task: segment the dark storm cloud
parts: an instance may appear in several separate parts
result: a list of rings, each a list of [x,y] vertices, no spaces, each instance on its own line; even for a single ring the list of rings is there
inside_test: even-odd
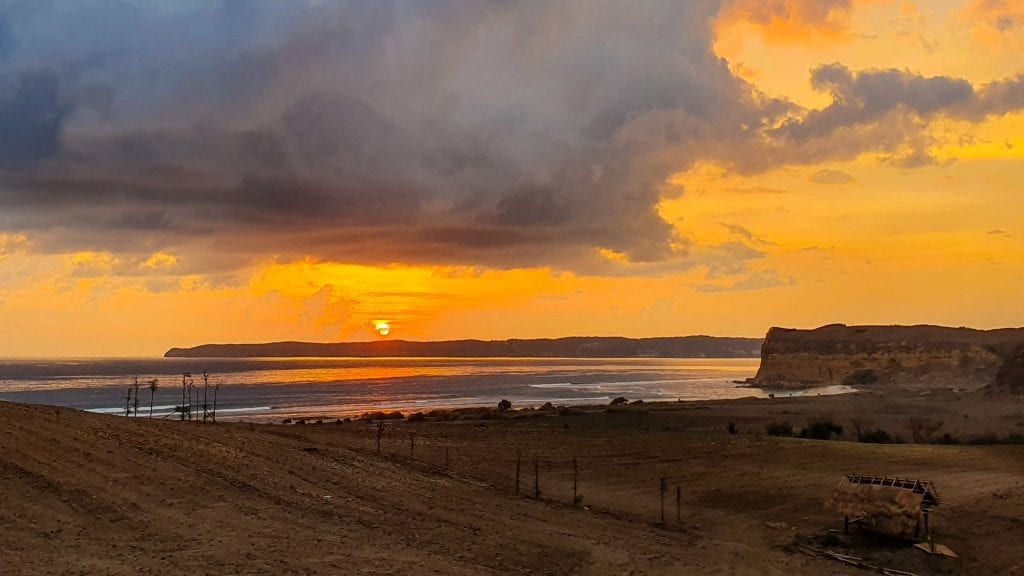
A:
[[[35,244],[53,249],[104,248],[138,236],[125,250],[167,246],[218,246],[237,255],[304,255],[360,261],[461,262],[495,265],[576,265],[606,247],[640,262],[670,258],[682,244],[656,210],[664,176],[694,160],[702,139],[734,139],[743,123],[757,125],[760,113],[745,105],[748,91],[711,52],[710,23],[720,7],[712,0],[673,5],[624,6],[617,2],[463,4],[456,2],[105,2],[90,0],[72,4],[23,2],[5,15],[18,42],[0,66],[0,82],[24,78],[0,108],[0,121],[15,128],[0,136],[4,162],[32,163],[31,175],[10,173],[0,177],[0,199],[9,209],[0,224],[41,238]]]
[[[864,152],[881,152],[888,155],[887,162],[901,168],[915,168],[935,163],[928,149],[935,143],[927,133],[928,122],[939,116],[976,122],[992,116],[999,116],[1024,108],[1024,76],[1009,78],[977,87],[962,79],[942,76],[928,77],[910,71],[890,69],[854,72],[839,63],[822,66],[812,71],[811,82],[816,89],[830,94],[833,102],[824,108],[795,115],[768,132],[768,149],[753,161],[740,165],[751,172],[773,165],[792,163],[814,163],[835,159],[851,159]]]
[[[841,128],[878,121],[898,108],[924,118],[965,105],[976,97],[971,84],[965,80],[942,77],[926,77],[898,70],[877,70],[855,74],[843,65],[833,64],[816,68],[810,77],[813,88],[832,94],[833,104],[823,109],[810,112],[800,120],[787,123],[778,132],[779,137],[798,142],[832,133]]]
[[[52,157],[57,153],[59,133],[68,109],[62,102],[58,78],[48,73],[27,72],[20,75],[13,93],[6,97],[0,96],[0,166],[8,167],[17,166],[23,163]],[[2,27],[0,27],[0,50],[2,47]]]
[[[735,76],[713,52],[712,22],[721,9],[720,0],[667,3],[600,1],[468,3],[444,0],[315,1],[311,0],[22,1],[0,8],[0,231],[24,233],[39,250],[101,249],[121,253],[173,249],[187,266],[219,270],[257,259],[307,256],[351,262],[443,263],[600,269],[605,248],[651,270],[698,264],[658,211],[666,177],[701,159],[719,160],[746,172],[846,156],[882,146],[896,150],[920,138],[922,119],[945,113],[974,118],[1021,106],[1021,88],[1009,81],[978,89],[956,79],[932,79],[894,71],[854,73],[838,65],[815,70],[814,83],[835,96],[833,106],[809,113],[781,100],[764,98]],[[810,19],[846,10],[846,2],[831,2],[825,12],[799,8]],[[756,251],[723,251],[738,260],[758,257]]]

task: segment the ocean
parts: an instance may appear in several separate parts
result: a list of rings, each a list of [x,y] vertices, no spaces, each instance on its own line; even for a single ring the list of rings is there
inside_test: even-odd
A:
[[[0,359],[0,400],[62,406],[101,413],[125,415],[126,398],[136,376],[140,380],[138,416],[150,416],[150,380],[158,381],[152,400],[154,418],[175,418],[174,407],[181,404],[184,374],[189,373],[199,395],[204,393],[204,370],[207,374],[207,403],[211,405],[216,388],[218,419],[272,421],[289,417],[342,417],[380,410],[410,413],[440,408],[495,406],[504,398],[515,408],[540,406],[548,401],[555,405],[605,404],[619,396],[647,401],[702,400],[765,396],[771,391],[740,387],[736,383],[756,374],[758,359],[673,359],[657,358],[601,359],[505,358],[262,358],[256,359],[118,358],[114,359]],[[850,390],[834,387],[802,393],[842,393]]]

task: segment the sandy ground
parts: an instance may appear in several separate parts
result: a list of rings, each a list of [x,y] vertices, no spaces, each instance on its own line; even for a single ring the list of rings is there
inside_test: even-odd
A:
[[[843,524],[823,503],[846,471],[925,478],[934,481],[944,502],[936,515],[937,539],[961,555],[957,560],[937,558],[907,547],[856,545],[845,551],[886,566],[919,574],[1024,574],[1024,446],[877,445],[767,437],[760,433],[765,422],[786,415],[797,425],[821,412],[843,420],[867,415],[893,430],[913,413],[950,419],[956,432],[1007,432],[1024,409],[1016,400],[994,401],[864,395],[842,399],[816,398],[628,407],[620,411],[475,422],[388,423],[378,455],[374,427],[365,423],[306,425],[202,424],[103,416],[62,409],[0,403],[0,545],[4,551],[0,574],[577,574],[812,575],[861,574],[865,571],[789,551],[795,539],[819,536]],[[666,526],[660,526],[660,477],[666,477]],[[572,458],[577,460],[579,505],[572,506]],[[517,452],[521,462],[521,495],[514,494]],[[538,461],[541,499],[534,499],[534,460]],[[724,431],[726,421],[736,421],[741,433],[733,436]],[[680,489],[680,522],[676,518],[675,488]]]

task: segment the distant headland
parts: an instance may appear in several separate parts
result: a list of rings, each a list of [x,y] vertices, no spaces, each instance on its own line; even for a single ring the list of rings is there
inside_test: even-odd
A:
[[[766,336],[759,372],[749,383],[754,386],[772,388],[808,388],[840,384],[867,387],[877,384],[889,387],[919,389],[954,388],[995,392],[1024,390],[1024,328],[982,330],[925,325],[907,326],[852,326],[833,324],[810,330],[771,328]]]
[[[601,337],[571,337],[551,339],[466,340],[430,341],[387,340],[366,342],[339,342],[335,343],[285,342],[247,344],[207,344],[189,348],[173,348],[164,353],[165,357],[237,358],[242,357],[460,357],[471,358],[494,357],[607,358],[653,357],[658,358],[754,358],[760,356],[763,339],[757,338],[744,338],[700,336],[649,338]]]

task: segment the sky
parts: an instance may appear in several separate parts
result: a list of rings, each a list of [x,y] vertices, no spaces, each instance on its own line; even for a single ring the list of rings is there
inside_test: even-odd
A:
[[[383,337],[421,340],[589,335],[660,336],[679,335],[762,336],[770,326],[811,327],[826,324],[937,324],[986,328],[1024,325],[1024,59],[1024,5],[1012,0],[695,0],[685,2],[390,0],[9,0],[0,4],[0,357],[161,355],[168,347],[223,342],[370,340]]]

